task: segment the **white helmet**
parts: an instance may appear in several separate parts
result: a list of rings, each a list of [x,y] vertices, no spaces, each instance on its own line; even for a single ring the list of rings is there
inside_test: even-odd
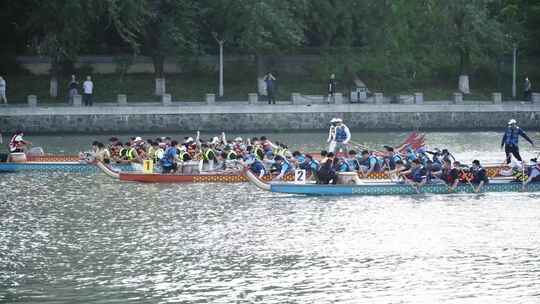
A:
[[[511,119],[508,123],[508,125],[517,124],[517,121],[515,119]]]

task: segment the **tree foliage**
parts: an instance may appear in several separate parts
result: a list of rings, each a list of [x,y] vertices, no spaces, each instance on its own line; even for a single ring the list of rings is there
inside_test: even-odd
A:
[[[406,83],[421,77],[428,77],[439,70],[451,66],[456,74],[471,72],[483,65],[490,64],[516,46],[530,54],[540,53],[540,0],[334,0],[87,0],[21,0],[2,3],[0,16],[16,26],[8,26],[18,32],[14,52],[43,54],[51,57],[56,67],[73,61],[77,56],[102,50],[117,53],[142,54],[153,58],[157,75],[163,75],[163,61],[165,57],[213,51],[217,39],[226,41],[228,47],[258,55],[268,53],[273,54],[297,48],[317,49],[323,56],[322,73],[334,72],[345,74],[351,72],[380,77]]]

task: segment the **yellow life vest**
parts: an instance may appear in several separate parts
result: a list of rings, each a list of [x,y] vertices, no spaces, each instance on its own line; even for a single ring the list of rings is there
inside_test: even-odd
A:
[[[235,160],[237,156],[237,153],[235,151],[231,150],[232,151],[228,152],[227,157],[227,159],[231,160],[234,158],[231,158],[231,156],[235,156],[234,157]]]
[[[135,148],[129,148],[127,151],[126,156],[127,160],[134,160],[135,158],[135,150],[136,152]]]
[[[208,161],[210,158],[210,154],[213,154],[215,158],[215,152],[211,149],[206,150],[203,154],[202,152],[202,157],[204,161]]]

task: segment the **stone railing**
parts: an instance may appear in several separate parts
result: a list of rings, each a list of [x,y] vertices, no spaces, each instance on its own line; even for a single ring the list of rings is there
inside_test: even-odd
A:
[[[384,96],[383,92],[377,92],[363,100],[362,104],[371,104],[380,105],[393,103],[396,104],[412,104],[421,105],[426,103],[423,92],[417,92],[411,95],[399,95],[391,98]],[[333,97],[321,95],[306,95],[298,93],[292,93],[289,101],[278,103],[283,104],[304,105],[313,104],[335,104],[356,103],[351,102],[340,93],[335,93]],[[246,100],[236,102],[244,102],[251,105],[266,104],[266,97],[260,98],[257,93],[249,93]],[[457,92],[452,94],[451,100],[444,101],[447,103],[459,105],[465,104],[463,93]],[[196,104],[213,106],[224,102],[216,100],[216,94],[209,93],[205,95],[205,102]],[[495,104],[503,104],[503,95],[499,92],[494,92],[490,101],[477,101],[477,103],[482,104],[490,103]],[[173,98],[171,94],[166,93],[161,96],[161,104],[164,106],[173,106]],[[128,95],[124,94],[118,94],[116,101],[116,105],[121,106],[128,106]],[[27,106],[34,107],[38,106],[38,96],[34,95],[27,95]],[[75,95],[70,105],[77,107],[82,106],[82,95]],[[530,102],[540,105],[540,93],[532,93]],[[132,103],[129,105],[135,105],[139,103]],[[468,104],[476,103],[473,101]],[[435,103],[433,101],[427,103]]]

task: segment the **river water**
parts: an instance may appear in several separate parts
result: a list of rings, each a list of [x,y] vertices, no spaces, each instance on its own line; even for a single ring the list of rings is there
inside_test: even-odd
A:
[[[154,184],[120,183],[100,174],[91,175],[58,173],[44,174],[0,174],[0,303],[540,303],[540,194],[512,193],[363,197],[309,197],[271,194],[260,191],[248,184]],[[504,156],[499,148],[501,134],[490,132],[476,133],[427,133],[427,144],[432,147],[447,147],[465,162],[476,158],[488,162],[501,161]],[[73,153],[85,148],[95,138],[104,140],[107,136],[36,136],[27,138],[51,152]],[[310,151],[320,149],[326,135],[322,133],[285,134],[269,134],[273,138]],[[354,134],[356,140],[376,148],[388,143],[396,144],[405,137],[405,133]],[[535,155],[523,142],[524,154],[529,158]]]

